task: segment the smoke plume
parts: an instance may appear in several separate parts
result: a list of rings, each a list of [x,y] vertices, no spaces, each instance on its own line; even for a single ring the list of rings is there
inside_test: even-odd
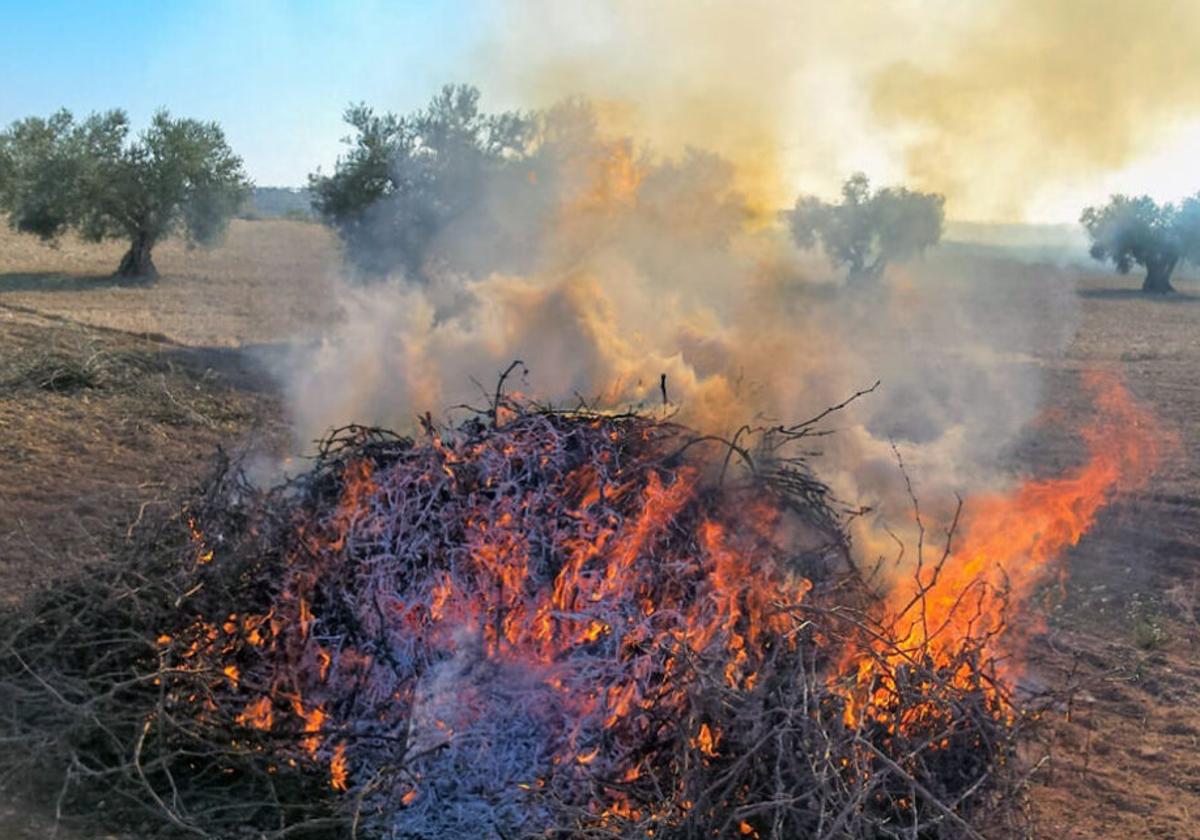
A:
[[[911,57],[890,63],[876,74],[869,89],[873,112],[886,124],[916,132],[906,147],[907,172],[920,186],[944,192],[952,205],[979,218],[1019,218],[1032,193],[1043,184],[1081,182],[1127,165],[1200,109],[1200,88],[1187,82],[1200,74],[1200,5],[1182,2],[1145,3],[1134,0],[1005,1],[981,6],[975,26],[946,49],[944,59],[923,63]]]
[[[703,431],[732,435],[739,426],[797,422],[881,379],[881,388],[834,417],[821,470],[845,501],[872,506],[879,516],[903,520],[909,515],[892,445],[905,449],[911,473],[931,496],[944,498],[1001,482],[1003,452],[1039,410],[1041,360],[1060,352],[1071,335],[1075,299],[1068,283],[1051,271],[947,257],[895,267],[876,289],[850,290],[824,264],[795,250],[784,224],[766,221],[742,191],[734,163],[694,149],[677,156],[659,156],[627,137],[609,135],[579,102],[553,113],[570,124],[548,134],[554,147],[539,156],[535,195],[525,179],[497,178],[480,205],[497,216],[488,224],[473,212],[464,230],[449,225],[438,237],[459,251],[458,267],[419,284],[398,276],[383,285],[345,288],[345,319],[318,347],[298,357],[286,381],[300,439],[311,440],[332,427],[352,421],[407,428],[425,411],[463,417],[461,405],[484,407],[498,375],[514,359],[523,359],[528,372],[508,385],[542,401],[667,412]],[[497,263],[495,238],[477,232],[500,227],[520,231],[529,270],[519,273],[466,269]],[[665,374],[668,402],[663,404],[660,382]]]
[[[789,207],[798,192],[833,195],[846,173],[865,170],[875,182],[900,182],[945,194],[950,218],[990,221],[1020,221],[1030,208],[1050,204],[1066,223],[1079,211],[1066,197],[1078,194],[1103,199],[1103,179],[1174,141],[1175,132],[1200,114],[1200,89],[1187,83],[1200,72],[1200,7],[1188,2],[988,0],[833,4],[808,0],[754,0],[733,4],[664,0],[653,4],[616,0],[601,4],[515,2],[504,5],[501,24],[476,59],[473,77],[489,79],[489,90],[512,104],[541,106],[576,93],[604,103],[608,127],[647,139],[661,151],[674,154],[689,144],[713,149],[736,164],[743,189],[756,207]],[[1196,189],[1181,183],[1179,194]]]
[[[475,64],[496,102],[552,114],[529,172],[492,180],[472,194],[470,220],[438,231],[435,281],[345,288],[343,324],[287,378],[302,441],[349,420],[410,427],[416,415],[462,404],[480,406],[511,359],[524,359],[529,372],[510,384],[543,401],[668,411],[703,430],[730,434],[740,426],[803,420],[880,379],[880,388],[833,417],[822,469],[844,499],[894,519],[907,516],[908,498],[895,467],[895,444],[924,498],[942,499],[1006,486],[1005,459],[1042,404],[1042,370],[1072,339],[1077,310],[1069,276],[1053,269],[943,252],[889,270],[877,289],[852,293],[823,261],[795,249],[777,213],[801,192],[832,193],[847,172],[867,168],[879,183],[900,182],[945,193],[950,218],[1018,216],[1035,190],[1126,165],[1167,127],[1200,108],[1200,94],[1176,83],[1200,72],[1200,12],[1188,4],[1032,2],[843,5],[755,0],[737,4],[513,4]],[[665,375],[669,405],[662,405],[661,376]]]
[[[664,154],[677,154],[691,145],[713,150],[735,165],[740,187],[752,207],[767,212],[790,205],[801,182],[812,191],[836,191],[839,178],[850,168],[877,168],[882,161],[861,121],[866,104],[860,93],[864,69],[902,48],[903,13],[873,3],[869,14],[845,4],[754,0],[733,4],[665,0],[654,4],[618,0],[592,5],[528,2],[508,3],[502,28],[476,61],[492,87],[513,102],[543,106],[567,96],[583,95],[597,103],[606,129],[640,137]]]

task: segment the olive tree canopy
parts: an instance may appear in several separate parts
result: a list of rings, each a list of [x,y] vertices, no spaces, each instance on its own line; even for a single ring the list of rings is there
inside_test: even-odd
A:
[[[363,103],[349,108],[343,117],[355,132],[344,140],[350,147],[329,176],[318,172],[309,177],[314,209],[342,238],[349,261],[369,276],[382,276],[399,269],[411,279],[426,279],[433,263],[464,260],[473,251],[495,244],[476,241],[480,237],[497,237],[496,227],[483,221],[496,215],[488,202],[500,183],[528,178],[528,168],[520,166],[532,150],[536,119],[514,111],[488,115],[479,108],[480,93],[475,87],[447,85],[434,97],[427,108],[408,115],[378,114]],[[450,236],[470,243],[443,241]]]
[[[153,277],[158,275],[151,258],[153,246],[174,233],[183,233],[190,243],[208,245],[219,239],[250,188],[240,158],[231,151],[219,126],[215,123],[172,117],[165,111],[158,112],[147,129],[131,141],[128,117],[122,110],[110,110],[77,122],[69,111],[61,110],[47,118],[32,117],[16,121],[0,134],[0,210],[6,211],[12,228],[50,241],[72,228],[87,240],[124,239],[130,245],[116,273],[126,277]]]
[[[802,248],[809,249],[819,243],[832,263],[847,266],[849,282],[858,284],[878,279],[889,260],[903,259],[923,251],[940,240],[944,222],[944,198],[940,195],[914,191],[901,187],[890,187],[871,192],[869,180],[864,174],[853,174],[843,185],[841,204],[831,204],[813,196],[800,196],[791,215],[791,228],[794,240]]]
[[[1170,282],[1171,276],[1181,259],[1200,264],[1200,192],[1177,205],[1170,203],[1160,205],[1148,196],[1113,195],[1106,206],[1085,208],[1080,220],[1091,238],[1090,255],[1097,260],[1113,262],[1120,274],[1128,273],[1135,264],[1147,270],[1142,289],[1146,293],[1164,294],[1174,290]]]

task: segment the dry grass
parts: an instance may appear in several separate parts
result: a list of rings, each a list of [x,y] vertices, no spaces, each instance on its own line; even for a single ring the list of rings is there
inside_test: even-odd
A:
[[[4,597],[13,597],[35,579],[103,553],[144,506],[161,506],[204,471],[218,445],[234,445],[257,427],[269,442],[278,438],[279,412],[273,397],[212,367],[207,353],[128,336],[100,332],[0,308],[0,559]]]

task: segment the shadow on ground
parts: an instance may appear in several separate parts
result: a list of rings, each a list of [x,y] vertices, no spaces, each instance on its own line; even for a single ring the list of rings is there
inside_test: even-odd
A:
[[[209,370],[217,374],[229,385],[240,390],[261,393],[275,393],[278,389],[280,376],[295,351],[294,345],[286,342],[247,344],[239,347],[202,346],[198,347],[177,345],[161,350],[159,358],[179,363],[194,370],[201,371]]]
[[[76,275],[48,272],[38,273],[0,273],[0,292],[67,292],[96,291],[115,288],[146,288],[153,285],[154,280],[143,278],[124,278],[113,275]]]
[[[1096,300],[1141,300],[1158,303],[1171,304],[1200,303],[1200,294],[1177,291],[1165,294],[1152,294],[1146,293],[1137,288],[1092,288],[1078,290],[1077,293],[1080,298]]]

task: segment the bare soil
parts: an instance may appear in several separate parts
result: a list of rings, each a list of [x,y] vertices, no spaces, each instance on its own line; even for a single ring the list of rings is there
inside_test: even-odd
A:
[[[110,277],[122,252],[119,244],[93,245],[69,238],[52,248],[3,228],[0,237],[0,464],[0,597],[12,598],[31,583],[100,554],[137,518],[174,499],[209,468],[218,446],[269,451],[280,447],[287,436],[273,384],[259,361],[270,348],[335,315],[331,296],[339,253],[325,228],[310,223],[280,222],[235,222],[222,248],[189,250],[179,242],[166,242],[154,254],[163,278],[153,286],[123,283]]]
[[[1048,756],[1031,797],[1041,836],[1073,840],[1108,837],[1178,840],[1200,837],[1200,584],[1200,404],[1200,300],[1194,283],[1176,281],[1183,294],[1155,299],[1130,290],[1137,282],[1098,274],[1079,278],[1082,320],[1066,359],[1049,371],[1050,403],[1069,417],[1080,415],[1088,406],[1074,386],[1082,369],[1101,367],[1118,371],[1132,392],[1154,411],[1168,432],[1167,453],[1149,488],[1111,507],[1071,554],[1064,599],[1052,612],[1049,632],[1039,639],[1034,651],[1033,673],[1048,684],[1076,688],[1070,704],[1047,717]],[[1055,459],[1058,450],[1052,444],[1036,454],[1041,459]]]
[[[168,242],[154,253],[163,278],[152,287],[112,281],[122,248],[69,241],[54,249],[0,230],[0,598],[15,598],[31,584],[111,551],[138,517],[172,503],[204,474],[218,446],[277,453],[289,436],[279,397],[256,353],[337,318],[333,288],[340,254],[324,228],[302,222],[235,222],[225,246],[207,252]],[[1034,643],[1028,677],[1031,686],[1073,687],[1069,701],[1045,714],[1042,741],[1029,747],[1030,761],[1040,761],[1030,797],[1037,836],[1067,840],[1108,837],[1132,840],[1200,838],[1200,574],[1200,407],[1200,286],[1178,280],[1182,294],[1154,300],[1136,293],[1139,280],[1079,271],[1080,327],[1066,357],[1046,360],[1046,409],[1068,419],[1085,417],[1089,407],[1077,384],[1084,369],[1114,369],[1167,426],[1175,441],[1152,487],[1113,506],[1068,558],[1069,574],[1050,608],[1049,630]],[[1076,453],[1070,436],[1034,430],[1013,455],[1013,468],[1043,471],[1070,463]],[[22,807],[0,803],[0,837],[50,837],[52,820]]]
[[[126,246],[120,243],[91,244],[69,236],[51,248],[33,237],[19,236],[4,226],[0,231],[0,302],[83,323],[141,334],[162,335],[191,346],[236,347],[295,339],[335,314],[334,286],[341,258],[333,235],[323,226],[306,222],[276,220],[251,222],[234,220],[224,243],[215,249],[187,248],[180,240],[168,240],[154,249],[153,258],[162,276],[153,287],[112,277]]]

